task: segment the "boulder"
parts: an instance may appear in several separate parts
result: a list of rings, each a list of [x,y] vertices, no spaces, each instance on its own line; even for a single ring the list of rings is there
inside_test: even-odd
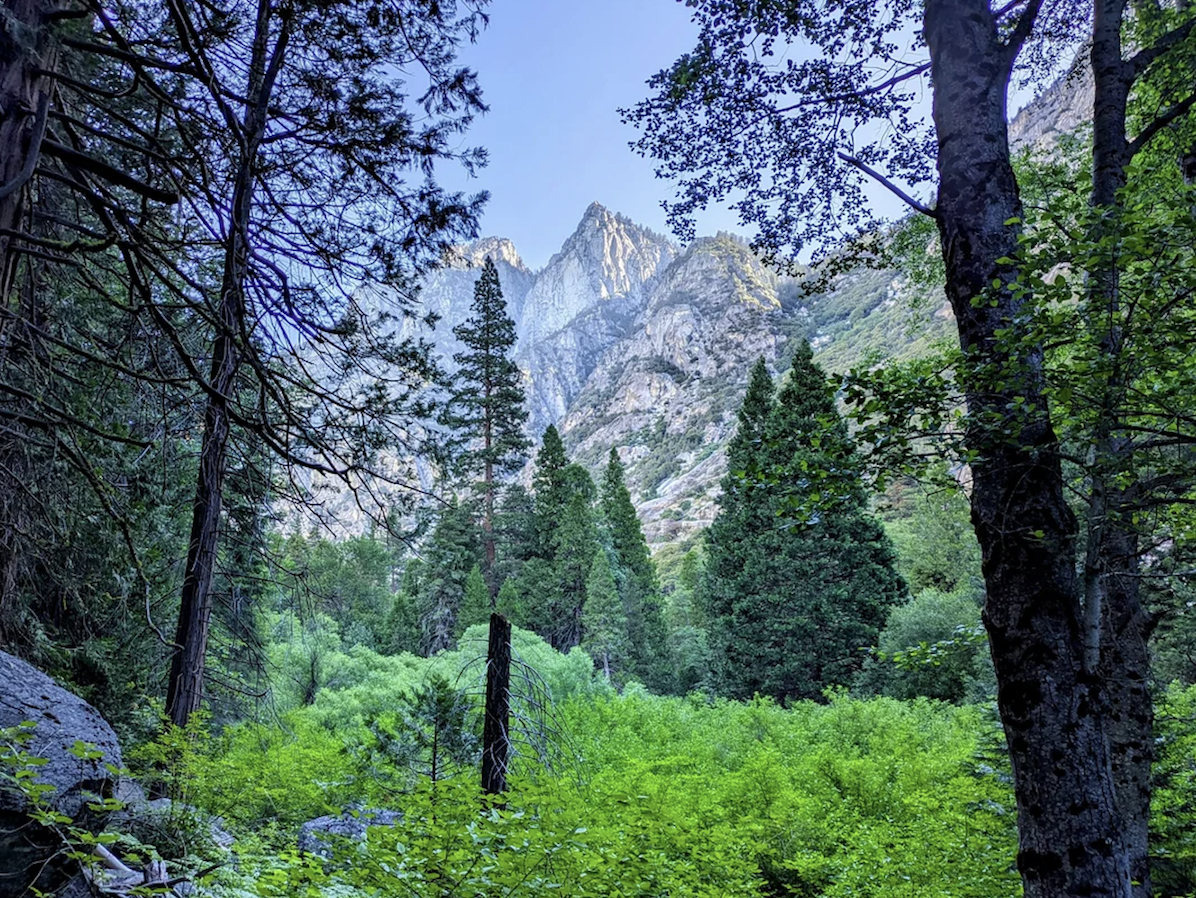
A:
[[[120,747],[114,731],[93,706],[58,685],[48,676],[22,660],[0,650],[0,729],[15,727],[28,720],[35,725],[32,739],[23,749],[32,756],[46,759],[46,763],[37,769],[36,781],[55,787],[45,800],[56,810],[73,818],[80,816],[90,795],[112,795],[120,777],[111,771],[122,767]],[[29,805],[24,797],[11,792],[0,792],[0,811],[25,811]],[[97,758],[81,758],[75,748],[80,742],[100,753]]]
[[[0,650],[0,729],[14,728],[28,721],[34,725],[32,738],[21,747],[22,752],[47,762],[37,767],[34,781],[53,787],[42,797],[45,805],[96,831],[105,818],[86,809],[91,796],[112,796],[120,776],[112,771],[122,768],[121,754],[115,733],[94,707],[56,684],[50,677],[23,661]],[[30,893],[31,886],[46,892],[59,888],[75,871],[54,860],[62,848],[61,836],[29,820],[30,801],[23,792],[0,784],[0,898],[19,898]]]
[[[301,826],[298,842],[299,851],[330,859],[337,841],[345,839],[364,840],[370,826],[393,826],[402,820],[403,814],[397,811],[373,809],[345,810],[341,815],[328,815],[306,822]]]

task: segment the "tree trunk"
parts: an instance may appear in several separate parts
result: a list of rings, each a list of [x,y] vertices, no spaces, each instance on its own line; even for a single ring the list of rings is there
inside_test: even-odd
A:
[[[1093,336],[1108,366],[1101,408],[1094,435],[1085,572],[1085,604],[1089,625],[1099,628],[1091,641],[1099,650],[1087,665],[1101,684],[1117,809],[1120,816],[1135,898],[1150,898],[1149,862],[1150,769],[1153,756],[1153,711],[1148,648],[1149,616],[1142,607],[1138,587],[1139,540],[1126,509],[1130,495],[1112,484],[1131,469],[1131,442],[1118,434],[1127,385],[1118,262],[1112,260],[1088,273],[1089,322],[1097,329]],[[1111,210],[1095,217],[1090,239],[1098,243],[1106,236],[1119,237],[1118,193],[1126,184],[1130,152],[1125,128],[1133,74],[1123,58],[1122,29],[1126,0],[1098,0],[1093,9],[1093,38],[1089,56],[1094,78],[1092,208]]]
[[[58,7],[54,0],[6,0],[6,25],[0,32],[0,302],[7,306],[13,290],[19,255],[12,232],[25,231],[30,186],[48,113],[53,85],[51,77],[34,70],[55,71],[58,53],[47,17]],[[27,45],[17,40],[18,35],[30,41]]]
[[[241,343],[246,329],[245,283],[248,275],[249,245],[257,155],[266,131],[268,104],[289,36],[289,18],[284,15],[273,50],[268,47],[273,10],[270,0],[259,0],[250,67],[250,87],[244,125],[245,142],[235,178],[217,314],[217,332],[215,336],[191,529],[166,701],[166,713],[173,724],[183,728],[202,700],[206,652],[212,609],[211,585],[215,569],[231,419],[228,411],[242,357]]]
[[[491,615],[487,665],[487,680],[484,716],[481,779],[483,792],[487,794],[500,794],[506,791],[509,759],[510,675],[511,653],[511,624],[501,615],[495,612]]]
[[[1120,829],[1098,683],[1083,671],[1082,611],[1075,567],[1077,524],[1064,499],[1061,462],[1045,402],[1042,349],[1019,337],[1021,303],[1010,287],[1018,272],[996,260],[1017,255],[1018,228],[1008,223],[1023,212],[1008,148],[1006,96],[1014,52],[1000,40],[989,4],[983,0],[927,0],[924,30],[932,61],[933,113],[937,133],[939,182],[936,211],[946,268],[947,293],[957,320],[961,346],[968,359],[964,386],[968,408],[968,445],[974,451],[972,515],[982,553],[988,596],[984,613],[997,676],[999,706],[1013,768],[1019,825],[1018,864],[1027,898],[1083,895],[1130,898],[1130,863]]]

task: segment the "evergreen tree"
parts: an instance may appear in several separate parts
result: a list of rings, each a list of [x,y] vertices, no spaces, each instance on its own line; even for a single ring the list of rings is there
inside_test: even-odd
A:
[[[469,572],[480,561],[477,528],[467,507],[454,502],[441,513],[426,549],[417,604],[421,629],[421,652],[427,656],[453,647],[456,619],[464,599]]]
[[[492,597],[497,593],[494,523],[495,504],[501,477],[518,469],[524,462],[529,443],[522,430],[527,418],[521,372],[509,356],[516,341],[515,325],[507,312],[494,262],[487,257],[475,289],[471,317],[452,331],[467,348],[453,357],[459,367],[440,420],[453,433],[447,442],[457,474],[477,479],[483,506],[481,527],[484,552],[483,571]]]
[[[540,557],[551,559],[555,553],[554,534],[559,523],[569,496],[569,486],[566,480],[565,470],[569,464],[564,445],[557,430],[553,425],[549,425],[543,435],[541,447],[536,458],[536,468],[533,478],[534,507],[536,540]]]
[[[421,629],[417,603],[421,588],[421,573],[424,565],[420,560],[412,558],[406,565],[400,581],[399,590],[395,595],[391,610],[386,619],[385,628],[387,638],[386,649],[393,654],[405,652],[413,654],[419,654],[421,642]]]
[[[563,651],[580,644],[582,633],[581,619],[586,599],[586,585],[595,554],[600,548],[592,507],[594,485],[585,469],[577,465],[569,465],[565,470],[566,480],[573,488],[553,535],[555,550],[553,561],[554,583],[555,589],[552,598],[549,640],[554,647]]]
[[[504,491],[495,517],[494,528],[496,544],[496,566],[497,580],[500,586],[508,579],[518,575],[525,563],[538,555],[538,545],[535,526],[535,511],[533,498],[522,485],[516,483],[508,486]]]
[[[609,560],[605,551],[597,551],[586,584],[586,600],[582,616],[583,633],[582,648],[590,654],[602,671],[607,682],[611,682],[612,674],[622,669],[627,647],[627,622],[626,613],[614,579]]]
[[[616,451],[612,447],[603,478],[600,501],[602,515],[608,529],[617,566],[623,572],[622,595],[627,623],[631,672],[656,691],[669,692],[675,689],[675,677],[664,619],[657,573],[624,478],[624,467]]]
[[[470,570],[464,586],[463,598],[456,617],[454,634],[458,640],[468,627],[488,621],[491,613],[491,604],[490,595],[479,565],[475,564]]]
[[[825,376],[813,362],[810,347],[804,343],[796,352],[793,367],[775,402],[769,396],[767,373],[759,363],[753,371],[740,417],[740,429],[729,448],[730,469],[724,480],[719,515],[707,534],[708,561],[705,592],[713,645],[727,692],[740,698],[759,693],[783,699],[818,697],[827,685],[847,685],[864,658],[862,649],[874,644],[890,607],[904,598],[906,588],[894,568],[895,555],[879,524],[868,515],[856,457]]]

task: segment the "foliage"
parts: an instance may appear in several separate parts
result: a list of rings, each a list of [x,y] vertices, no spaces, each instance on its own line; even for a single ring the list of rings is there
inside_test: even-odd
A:
[[[606,552],[600,549],[595,555],[586,584],[586,603],[582,616],[583,637],[581,646],[593,659],[607,681],[611,681],[613,671],[617,673],[624,669],[628,647],[626,610],[619,594]]]
[[[866,514],[858,461],[823,373],[814,365],[808,344],[798,351],[788,378],[774,401],[769,377],[761,361],[752,372],[736,435],[728,449],[729,472],[723,483],[719,514],[707,534],[707,561],[703,596],[723,688],[731,695],[747,698],[757,692],[780,699],[817,697],[829,685],[847,685],[864,660],[863,649],[874,643],[890,607],[905,597],[905,586],[893,568],[894,554],[879,525]]]
[[[469,507],[454,501],[441,511],[425,550],[416,605],[422,633],[420,647],[423,654],[434,654],[452,647],[457,615],[464,599],[469,572],[481,560],[478,528]]]
[[[463,784],[437,788],[427,785],[406,798],[404,821],[393,827],[372,827],[367,845],[349,848],[343,863],[328,867],[293,857],[262,875],[258,892],[267,898],[315,889],[331,895],[345,889],[424,896],[535,896],[682,895],[686,896],[761,895],[759,877],[743,852],[743,842],[725,825],[712,827],[675,816],[662,820],[657,806],[626,790],[577,792],[516,782],[499,807],[483,801],[476,787]]]
[[[980,619],[980,608],[973,596],[967,593],[944,593],[928,587],[906,603],[893,608],[880,634],[872,657],[856,677],[857,689],[902,699],[910,699],[920,696],[952,702],[986,698],[980,678],[987,679],[991,674],[987,642]]]
[[[603,476],[599,504],[611,545],[614,565],[621,575],[618,579],[624,610],[628,648],[628,672],[657,692],[669,692],[675,689],[675,675],[670,654],[657,574],[624,478],[624,467],[616,450],[612,448]]]
[[[465,582],[464,593],[455,621],[455,634],[458,638],[471,626],[488,621],[491,613],[491,597],[479,565],[475,565],[470,570]]]

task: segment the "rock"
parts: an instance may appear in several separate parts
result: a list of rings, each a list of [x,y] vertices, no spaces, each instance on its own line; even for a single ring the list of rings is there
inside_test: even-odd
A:
[[[332,857],[336,841],[343,839],[364,840],[369,826],[393,826],[402,821],[402,812],[380,809],[363,809],[359,811],[346,811],[339,815],[328,815],[306,822],[301,827],[297,846],[302,851],[327,859]]]
[[[112,816],[110,823],[112,827],[128,833],[145,844],[152,844],[165,859],[178,859],[190,854],[207,854],[211,848],[227,850],[234,844],[235,838],[225,830],[223,820],[193,806],[166,798],[146,800],[143,795],[140,799],[134,798]]]
[[[79,815],[90,795],[112,796],[120,777],[111,771],[122,768],[120,748],[114,731],[93,706],[57,685],[49,676],[14,656],[0,651],[0,728],[15,727],[27,720],[35,724],[32,740],[24,747],[30,755],[46,759],[47,763],[37,769],[36,781],[55,787],[46,800],[54,809],[73,818]],[[0,793],[0,811],[25,811],[29,806],[24,797],[11,793]],[[82,742],[100,753],[96,758],[81,759],[73,748]]]
[[[30,756],[47,760],[37,768],[34,781],[54,787],[42,798],[46,805],[95,832],[101,827],[107,815],[90,811],[86,806],[93,796],[111,797],[120,778],[114,771],[122,767],[119,744],[113,730],[93,706],[54,683],[50,677],[16,657],[0,651],[0,729],[14,728],[27,721],[35,725],[31,739],[21,749]],[[0,877],[0,898],[19,898],[30,893],[31,886],[46,892],[60,888],[74,872],[56,857],[62,849],[61,836],[29,820],[30,802],[24,794],[13,789],[0,789],[0,857],[5,875]],[[79,743],[95,749],[96,757],[80,756]]]

